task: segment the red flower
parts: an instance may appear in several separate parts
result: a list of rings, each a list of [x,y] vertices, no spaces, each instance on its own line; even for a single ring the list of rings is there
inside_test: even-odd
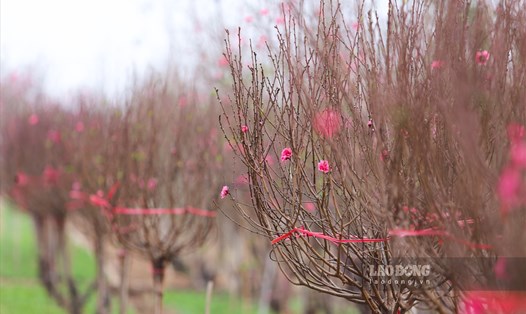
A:
[[[485,65],[489,59],[490,55],[488,51],[484,50],[482,51],[477,51],[475,57],[476,62],[481,65]]]
[[[330,170],[329,162],[326,160],[321,160],[318,164],[318,170],[324,173],[326,173],[330,172],[331,168]]]
[[[227,195],[231,194],[229,192],[229,187],[227,186],[223,186],[222,191],[221,189],[220,195],[221,199],[224,199]]]
[[[283,161],[290,160],[292,156],[292,149],[288,147],[282,150],[281,157],[281,161]]]

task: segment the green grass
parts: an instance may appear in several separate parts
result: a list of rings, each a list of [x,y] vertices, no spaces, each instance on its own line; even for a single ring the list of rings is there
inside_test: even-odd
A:
[[[49,298],[45,290],[41,286],[34,283],[8,282],[0,281],[0,313],[5,314],[30,313],[57,314],[66,313],[55,304],[53,300]]]
[[[166,291],[165,295],[164,304],[169,307],[177,308],[179,314],[184,314],[205,313],[205,294],[200,292],[188,291]],[[248,314],[257,313],[256,307],[252,304],[247,302],[243,302],[236,298],[231,298],[225,294],[214,293],[212,297],[210,311],[211,313]]]
[[[15,210],[0,201],[0,310],[0,314],[37,313],[62,314],[66,312],[55,304],[38,281],[37,258],[37,252],[35,242],[35,233],[31,219],[23,213]],[[90,252],[77,246],[71,245],[72,273],[82,293],[95,277],[95,260]],[[96,305],[94,294],[86,304],[84,312],[94,314]],[[117,303],[114,301],[114,312],[117,313]]]
[[[64,310],[58,307],[38,281],[37,266],[37,252],[35,242],[35,234],[31,220],[27,215],[8,206],[0,200],[0,314],[31,314],[35,313],[54,314],[66,314]],[[178,314],[184,314],[205,313],[205,291],[193,291],[167,290],[165,293],[164,302],[166,309],[172,310],[176,309]],[[95,261],[90,251],[73,245],[70,247],[73,269],[73,274],[82,292],[95,276]],[[257,314],[257,308],[253,303],[247,302],[220,292],[214,291],[211,302],[211,314]],[[96,301],[94,294],[89,300],[84,309],[84,313],[95,313]],[[302,313],[302,306],[298,299],[292,299],[291,304],[294,313]],[[347,307],[334,312],[350,314],[356,313]],[[113,314],[118,312],[118,302],[114,299],[112,303]],[[128,313],[135,313],[131,309]]]
[[[45,290],[38,281],[37,260],[37,252],[35,242],[35,234],[32,221],[27,215],[12,208],[0,201],[0,314],[30,314],[34,313],[57,314],[65,314],[66,312],[55,304],[54,300],[50,298]],[[205,292],[200,292],[166,290],[164,302],[167,309],[176,309],[179,314],[204,313],[205,303]],[[95,264],[93,256],[88,250],[72,245],[70,249],[72,258],[73,274],[82,292],[95,276]],[[211,313],[216,314],[256,313],[255,307],[224,294],[214,293],[211,304]],[[92,296],[84,309],[84,313],[95,313],[95,297]],[[113,312],[117,312],[118,304],[115,300],[112,304]]]

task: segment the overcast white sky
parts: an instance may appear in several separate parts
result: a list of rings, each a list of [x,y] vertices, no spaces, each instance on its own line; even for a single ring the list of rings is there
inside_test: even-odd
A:
[[[51,94],[58,95],[68,93],[71,89],[86,88],[103,89],[107,92],[113,93],[123,88],[133,72],[141,73],[150,66],[160,69],[169,57],[187,65],[197,51],[193,48],[199,45],[206,48],[211,43],[197,41],[197,36],[196,20],[201,21],[199,27],[207,33],[214,32],[222,35],[223,28],[220,16],[228,27],[246,24],[245,18],[249,15],[257,15],[261,9],[269,9],[269,14],[264,17],[271,22],[279,14],[278,9],[280,0],[252,0],[248,1],[234,0],[0,0],[0,32],[1,74],[5,75],[19,67],[36,66],[45,77],[45,85]]]
[[[219,26],[217,19],[218,5],[231,5],[228,1],[200,0],[63,0],[0,0],[0,46],[3,76],[17,67],[31,65],[42,71],[46,78],[46,86],[54,93],[62,93],[76,87],[103,88],[111,90],[122,87],[134,70],[140,72],[149,67],[161,67],[169,57],[180,58],[191,51],[191,34],[195,29],[195,17],[208,22],[208,26]],[[169,54],[170,43],[179,48],[173,50],[181,56]]]

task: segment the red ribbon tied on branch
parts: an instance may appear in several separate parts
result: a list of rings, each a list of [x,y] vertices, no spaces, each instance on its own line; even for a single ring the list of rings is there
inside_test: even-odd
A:
[[[475,243],[459,238],[455,237],[446,231],[444,230],[429,228],[431,229],[416,230],[396,229],[390,230],[388,238],[362,238],[352,235],[348,238],[336,238],[320,232],[312,232],[301,227],[299,228],[294,228],[290,231],[282,235],[277,237],[270,242],[273,244],[279,243],[295,234],[298,236],[303,235],[323,239],[336,244],[347,243],[366,243],[385,242],[389,240],[393,237],[404,237],[427,236],[433,236],[446,237],[472,248],[483,249],[492,249],[491,245]]]
[[[337,238],[326,235],[320,232],[315,232],[309,231],[301,227],[299,228],[295,228],[288,232],[274,239],[271,243],[275,244],[285,239],[290,237],[295,234],[302,235],[319,238],[327,240],[336,244],[345,243],[358,243],[379,242],[384,242],[388,239],[372,238],[362,238],[355,236],[351,236],[351,238],[345,239],[341,238]]]
[[[110,202],[113,197],[116,193],[120,185],[119,183],[115,183],[110,189],[107,194],[107,197],[103,197],[102,191],[97,194],[88,195],[82,192],[74,190],[70,192],[70,198],[77,200],[89,201],[91,205],[99,207],[104,210],[111,210],[110,214],[131,215],[157,215],[164,214],[179,215],[188,214],[205,217],[215,217],[217,212],[214,212],[202,209],[190,207],[180,208],[129,208],[116,206],[114,207]]]

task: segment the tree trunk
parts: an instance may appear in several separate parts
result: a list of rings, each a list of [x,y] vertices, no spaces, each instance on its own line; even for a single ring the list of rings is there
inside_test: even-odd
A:
[[[96,314],[108,314],[109,312],[110,299],[109,298],[108,287],[105,274],[105,269],[104,264],[105,260],[104,241],[105,238],[103,234],[100,233],[95,235],[95,253],[97,269],[97,307]]]
[[[128,274],[130,259],[128,255],[124,249],[119,253],[120,265],[120,290],[119,301],[120,307],[119,314],[126,314],[127,309],[128,295],[128,291],[129,281]]]
[[[39,279],[49,295],[55,300],[60,307],[67,309],[68,305],[66,298],[59,291],[57,284],[57,277],[54,271],[51,258],[52,254],[54,256],[56,252],[53,252],[53,246],[49,243],[52,241],[51,232],[54,227],[49,225],[50,221],[40,214],[33,214],[32,216],[35,227],[35,234],[37,242],[38,262]]]
[[[56,224],[57,243],[57,256],[62,258],[62,262],[63,276],[66,281],[69,302],[68,310],[70,314],[80,314],[83,305],[81,301],[81,297],[72,275],[71,268],[71,262],[68,245],[66,239],[65,228],[66,220],[64,215],[58,215],[53,217]]]
[[[154,285],[154,314],[162,314],[163,309],[162,305],[163,299],[163,286],[165,266],[165,258],[159,258],[152,260],[153,283]]]
[[[210,279],[207,283],[206,291],[205,310],[205,314],[210,314],[211,301],[212,297],[213,287],[213,281],[211,280]]]

